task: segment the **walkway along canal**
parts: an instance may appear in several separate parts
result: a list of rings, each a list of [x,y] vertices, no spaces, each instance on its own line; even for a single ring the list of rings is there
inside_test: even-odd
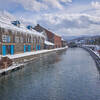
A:
[[[22,69],[8,75],[1,77],[0,78],[0,100],[100,100],[100,74],[93,59],[88,52],[81,48],[69,48],[68,50],[59,54],[54,54],[45,56],[42,58],[37,59],[33,62],[32,62]]]

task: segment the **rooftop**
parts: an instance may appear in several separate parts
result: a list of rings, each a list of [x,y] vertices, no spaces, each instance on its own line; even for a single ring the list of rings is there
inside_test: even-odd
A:
[[[22,32],[26,34],[32,34],[37,36],[41,36],[44,37],[44,35],[34,30],[31,30],[27,29],[27,27],[23,24],[21,23],[20,27],[18,27],[12,24],[11,21],[14,21],[16,19],[7,17],[7,15],[1,15],[2,13],[0,11],[0,27],[5,29],[9,29],[13,31],[17,31]]]

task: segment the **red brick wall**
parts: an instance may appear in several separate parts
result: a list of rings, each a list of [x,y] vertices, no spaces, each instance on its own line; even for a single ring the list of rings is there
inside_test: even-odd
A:
[[[49,41],[55,44],[55,48],[57,48],[62,47],[62,43],[61,38],[60,36],[56,35],[50,31],[44,28],[39,25],[37,25],[37,27],[36,25],[34,29],[38,31],[39,32],[43,32],[41,31],[45,30],[47,37],[48,41]]]
[[[61,37],[56,35],[55,34],[54,39],[55,48],[60,48],[62,43],[61,42]]]
[[[44,28],[38,24],[38,25],[34,27],[35,30],[39,32],[45,31],[47,36],[48,41],[52,42],[53,44],[54,42],[54,34],[50,31]]]
[[[53,43],[54,43],[54,34],[51,32],[47,30],[45,30],[48,40],[49,41]]]

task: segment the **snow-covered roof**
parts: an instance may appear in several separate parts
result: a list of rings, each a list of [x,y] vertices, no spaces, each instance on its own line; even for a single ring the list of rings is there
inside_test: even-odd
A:
[[[33,35],[31,34],[40,36],[44,37],[43,34],[40,33],[34,30],[30,30],[26,28],[26,27],[22,25],[19,27],[12,25],[14,24],[9,24],[4,22],[0,20],[0,26],[1,28],[10,29],[14,31],[17,31],[22,32],[28,34],[29,34]]]
[[[9,29],[13,31],[15,31],[22,32],[26,34],[30,34],[33,35],[31,34],[38,36],[44,37],[44,35],[34,30],[31,30],[27,29],[25,25],[23,24],[22,23],[20,27],[14,26],[15,25],[11,24],[11,21],[14,21],[15,19],[10,17],[9,15],[4,14],[0,12],[0,27],[5,29]]]
[[[48,45],[54,46],[54,44],[50,42],[45,40],[45,44]]]

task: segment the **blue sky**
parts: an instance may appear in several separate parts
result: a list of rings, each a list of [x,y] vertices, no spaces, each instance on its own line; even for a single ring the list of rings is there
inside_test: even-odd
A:
[[[31,24],[34,26],[39,23],[39,24],[44,26],[53,31],[61,35],[66,36],[72,36],[89,35],[100,35],[100,0],[0,0],[0,10],[2,11],[6,11],[17,18],[26,24]]]

